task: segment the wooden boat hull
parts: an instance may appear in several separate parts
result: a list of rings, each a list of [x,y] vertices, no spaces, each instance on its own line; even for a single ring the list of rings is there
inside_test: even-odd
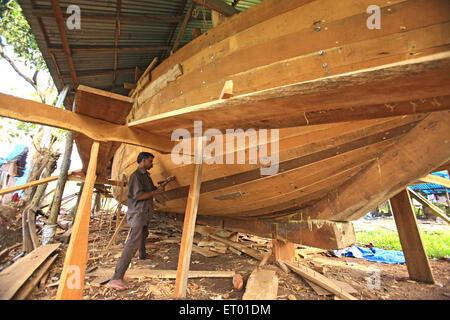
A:
[[[442,121],[448,118],[450,87],[448,54],[450,46],[450,5],[448,1],[327,1],[285,1],[281,7],[278,1],[266,1],[233,17],[189,43],[163,62],[151,72],[150,81],[132,93],[135,102],[126,120],[127,124],[170,140],[172,129],[186,128],[192,134],[195,120],[203,120],[206,130],[217,124],[223,140],[228,139],[224,129],[250,129],[279,128],[279,167],[277,173],[269,176],[261,175],[262,163],[249,164],[249,155],[253,150],[247,143],[245,164],[204,164],[198,212],[200,217],[222,219],[251,219],[259,221],[302,221],[306,218],[342,221],[357,219],[368,211],[364,204],[354,208],[350,203],[336,211],[325,215],[314,211],[315,204],[330,201],[335,205],[341,200],[335,195],[343,186],[357,193],[364,192],[365,186],[359,184],[375,170],[380,159],[403,143],[412,143],[409,135],[421,134],[420,125],[433,113],[440,112]],[[111,173],[112,180],[127,178],[137,167],[136,159],[139,152],[148,151],[156,155],[151,175],[155,183],[173,174],[177,178],[155,202],[160,211],[184,214],[186,199],[194,168],[194,164],[174,164],[170,154],[162,154],[154,150],[122,144],[115,153]],[[389,173],[395,179],[395,170],[409,170],[394,189],[390,182],[383,183],[374,195],[366,196],[365,204],[375,206],[425,173],[447,162],[450,158],[449,151],[444,150],[437,158],[419,160],[408,168],[389,167]],[[374,30],[367,27],[367,7],[374,4],[379,6],[383,17],[381,29]],[[233,98],[225,108],[215,103],[228,80],[233,80]],[[127,188],[113,187],[114,196],[125,195]],[[334,89],[313,91],[321,86],[320,78]],[[364,79],[365,73],[352,74],[365,68],[370,78]],[[292,93],[292,84],[300,84],[298,92]],[[424,57],[412,66],[403,63]],[[432,68],[425,67],[430,60],[437,61]],[[258,98],[252,98],[251,94],[258,91]],[[445,125],[438,130],[447,130]]]

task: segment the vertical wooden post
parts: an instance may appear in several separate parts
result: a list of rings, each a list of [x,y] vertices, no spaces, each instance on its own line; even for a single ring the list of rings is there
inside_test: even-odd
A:
[[[176,278],[175,290],[174,294],[175,298],[184,298],[186,295],[187,277],[189,269],[196,220],[199,198],[201,182],[203,159],[203,147],[204,137],[196,137],[195,144],[196,144],[195,159],[199,159],[198,163],[195,164],[193,179],[190,186],[185,214],[178,264]]]
[[[84,184],[75,218],[69,245],[67,251],[56,297],[57,300],[81,300],[83,293],[86,264],[88,257],[88,241],[89,227],[93,189],[95,183],[97,162],[99,146],[99,142],[94,141],[91,150],[90,159]]]
[[[278,234],[277,228],[275,224],[275,227],[272,232],[272,250],[274,263],[280,260],[290,262],[295,262],[295,244],[286,240],[281,238]]]
[[[392,209],[404,255],[409,275],[411,279],[428,283],[434,283],[434,280],[425,249],[421,237],[416,218],[408,191],[405,189],[395,196],[390,200]]]

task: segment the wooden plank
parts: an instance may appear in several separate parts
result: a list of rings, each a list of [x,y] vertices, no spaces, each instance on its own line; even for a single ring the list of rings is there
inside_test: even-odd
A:
[[[133,278],[147,277],[149,278],[172,279],[176,279],[177,270],[157,270],[136,268],[132,268],[127,270],[126,277]],[[189,270],[187,277],[191,279],[192,278],[226,278],[235,276],[235,271],[207,271]],[[113,267],[108,269],[98,269],[89,275],[96,276],[100,276],[103,282],[108,281],[110,277],[115,273]],[[95,281],[99,282],[98,280]]]
[[[146,87],[142,91],[140,95],[136,99],[138,104],[142,104],[146,102],[150,98],[156,94],[168,85],[168,83],[174,81],[183,74],[182,68],[180,64],[177,64],[166,73],[160,77],[154,80]]]
[[[289,269],[298,274],[304,278],[324,288],[334,294],[338,297],[347,300],[358,300],[351,295],[345,290],[337,286],[334,282],[315,271],[305,266],[296,264],[289,262],[283,262]]]
[[[354,220],[364,215],[380,203],[384,202],[415,181],[443,163],[447,162],[450,157],[450,149],[447,142],[441,140],[450,130],[450,111],[433,112],[407,134],[403,136],[391,147],[387,150],[372,164],[336,189],[333,193],[318,201],[311,207],[305,210],[304,216],[313,219]],[[430,145],[429,141],[442,141],[442,143]],[[415,157],[420,154],[420,158]]]
[[[31,187],[57,180],[60,176],[52,176],[50,177],[49,177],[34,181],[26,183],[22,185],[12,187],[3,189],[0,190],[0,195],[11,193],[16,191],[25,189]],[[73,172],[69,172],[68,175],[69,176],[73,174]]]
[[[203,164],[203,150],[205,139],[204,137],[196,137],[195,140],[196,145],[195,156],[196,163],[191,185],[190,187],[186,209],[179,255],[174,296],[177,298],[184,298],[186,295],[187,277],[189,270],[196,219],[199,199]]]
[[[89,226],[93,189],[96,177],[96,170],[99,146],[99,142],[95,141],[92,147],[90,161],[79,203],[68,248],[66,252],[63,269],[61,273],[60,282],[56,298],[58,300],[81,300],[83,293],[85,272],[88,256],[88,246]]]
[[[263,24],[257,26],[260,36],[267,40],[258,39],[257,31],[253,30],[252,38],[249,34],[246,38],[238,36],[246,32],[233,36],[227,46],[214,43],[214,52],[205,50],[202,55],[204,65],[199,64],[200,56],[194,61],[186,61],[185,69],[186,79],[184,85],[180,82],[174,90],[167,89],[162,94],[167,97],[174,97],[177,91],[183,90],[183,95],[179,94],[174,103],[168,103],[169,98],[161,103],[159,97],[155,98],[154,105],[145,111],[169,111],[183,105],[189,106],[210,100],[219,87],[218,81],[236,74],[236,85],[241,93],[270,88],[280,85],[318,78],[326,75],[322,64],[327,61],[332,74],[341,73],[410,58],[416,55],[417,51],[407,44],[411,41],[420,47],[419,54],[423,54],[422,44],[430,38],[439,39],[441,45],[448,43],[445,37],[427,37],[423,33],[409,39],[405,38],[404,32],[398,32],[398,21],[407,20],[408,30],[415,30],[420,27],[432,25],[434,20],[446,21],[443,12],[447,6],[442,2],[425,3],[416,1],[392,1],[388,4],[381,1],[372,2],[364,1],[353,3],[330,1],[320,1],[296,10],[297,16],[290,12],[283,16],[275,17],[278,23],[285,27],[285,20],[292,22],[284,29],[273,22],[263,30]],[[358,28],[367,20],[366,7],[371,4],[379,4],[384,13],[388,6],[391,13],[384,16],[390,21],[379,31],[374,32],[365,28]],[[322,31],[317,33],[311,26],[311,18],[307,14],[321,10],[320,6],[330,8],[320,17],[327,20],[326,24],[321,23]],[[271,73],[254,75],[258,68],[266,67],[281,60],[285,60],[279,65],[289,72],[284,72],[274,67]],[[367,51],[367,46],[362,42],[371,39],[377,39],[383,36],[397,36],[396,40],[374,44]],[[415,14],[408,16],[408,12],[421,10],[441,16],[436,18],[423,17],[416,19]],[[391,53],[391,43],[401,43],[402,50],[400,55]],[[292,67],[290,58],[303,56],[308,60]],[[215,56],[216,67],[207,68],[206,64],[209,60],[207,54]],[[242,72],[254,68],[247,79],[238,82]],[[208,89],[198,90],[202,80],[208,82]],[[290,49],[279,51],[279,41],[283,41],[283,48]],[[245,62],[239,63],[235,60],[245,55]],[[347,63],[348,59],[355,59],[360,64]],[[326,54],[321,57],[315,52],[323,50]],[[344,30],[355,30],[359,31],[350,35]],[[327,59],[334,51],[335,55],[331,62]],[[297,39],[302,39],[304,45],[299,46]],[[280,31],[291,34],[277,35]],[[266,52],[268,47],[272,47],[270,53]],[[266,31],[272,29],[277,31],[272,33]],[[346,46],[350,44],[354,45],[351,49]],[[428,50],[433,46],[424,46]],[[251,89],[246,83],[252,83]],[[301,32],[294,33],[292,29]],[[278,44],[271,46],[270,42]],[[275,35],[280,39],[274,40]],[[303,72],[298,73],[299,67]],[[335,43],[339,38],[339,44]],[[288,55],[283,54],[290,51]],[[191,70],[198,67],[196,71]]]
[[[445,213],[445,212],[438,207],[436,206],[427,199],[418,193],[408,188],[408,190],[409,194],[422,204],[430,208],[432,213],[439,217],[445,221],[450,224],[450,219]]]
[[[419,179],[421,181],[428,183],[432,183],[436,184],[441,185],[447,188],[450,188],[450,180],[436,175],[429,174]]]
[[[38,284],[40,281],[44,276],[55,261],[57,259],[57,255],[54,255],[54,256],[48,259],[43,263],[39,269],[35,271],[31,277],[19,290],[14,296],[11,300],[25,300],[28,296]]]
[[[251,274],[247,282],[246,289],[244,294],[241,300],[277,300],[278,284],[278,278],[275,271],[271,270],[263,270],[255,269]]]
[[[417,222],[416,216],[407,190],[405,189],[390,199],[394,218],[397,228],[409,275],[412,280],[421,281],[427,283],[435,283],[428,259],[420,233]]]
[[[61,244],[57,244],[49,244],[37,248],[24,257],[17,261],[12,265],[1,272],[0,273],[0,300],[10,300],[18,290],[40,265],[46,260],[48,256],[52,254]]]
[[[332,295],[332,293],[315,284],[314,282],[310,281],[305,278],[304,280],[306,281],[317,294],[321,296],[325,296]],[[329,279],[333,282],[339,287],[346,291],[350,294],[355,294],[359,292],[356,290],[351,286],[344,282],[332,279]]]
[[[96,141],[114,141],[127,143],[142,146],[166,153],[170,153],[175,143],[162,137],[138,130],[134,130],[122,125],[118,125],[72,112],[56,108],[45,104],[8,95],[0,94],[0,115],[18,120],[52,126],[81,133]]]
[[[158,57],[155,57],[149,65],[136,83],[136,89],[132,91],[131,95],[133,98],[137,96],[145,85],[149,82],[151,81],[151,71],[156,65],[158,61]]]
[[[135,127],[164,135],[168,135],[181,125],[193,133],[194,120],[202,120],[202,129],[213,128],[223,130],[231,126],[244,129],[253,128],[279,128],[332,122],[336,122],[336,112],[340,113],[339,121],[350,121],[354,118],[345,116],[350,108],[358,109],[373,105],[380,110],[374,113],[360,113],[357,118],[388,117],[396,115],[445,110],[450,109],[450,77],[447,69],[450,68],[450,51],[443,53],[349,73],[261,91],[234,97],[226,100],[217,100],[148,117],[128,123],[128,127]],[[434,88],[432,92],[419,92],[416,87],[424,83]],[[424,105],[414,104],[415,99],[431,99],[425,105],[427,109],[419,110]],[[324,110],[334,110],[333,117],[327,118],[317,112]],[[404,104],[394,115],[392,104],[397,104],[403,102]],[[368,88],[376,84],[380,88],[380,92],[368,92]],[[138,98],[141,104],[154,94]],[[381,94],[385,89],[385,97]]]

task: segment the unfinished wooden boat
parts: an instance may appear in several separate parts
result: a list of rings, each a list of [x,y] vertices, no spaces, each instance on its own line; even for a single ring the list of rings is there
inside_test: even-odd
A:
[[[221,1],[203,1],[230,17],[185,45],[158,65],[155,59],[140,78],[136,77],[128,96],[105,91],[99,84],[103,76],[114,75],[113,84],[120,78],[118,54],[158,48],[118,46],[120,22],[127,31],[133,23],[180,21],[183,32],[196,3],[190,3],[185,19],[169,16],[136,15],[136,7],[127,5],[114,16],[102,14],[107,5],[94,1],[82,6],[85,28],[81,31],[65,31],[62,11],[57,1],[24,1],[19,2],[35,33],[53,77],[60,89],[70,82],[76,90],[75,113],[1,95],[0,105],[3,116],[65,128],[76,132],[75,138],[87,178],[92,186],[94,172],[99,180],[125,181],[137,167],[136,154],[144,150],[154,153],[156,158],[151,174],[155,183],[173,174],[177,178],[154,203],[161,212],[184,215],[196,164],[175,163],[172,158],[180,143],[171,135],[181,129],[194,138],[196,120],[202,126],[200,134],[215,132],[214,141],[209,141],[205,148],[211,152],[213,142],[228,140],[227,130],[242,130],[241,136],[255,129],[261,139],[254,144],[235,145],[230,149],[216,147],[214,151],[215,162],[206,157],[202,170],[197,222],[329,249],[346,247],[356,241],[350,220],[357,219],[419,178],[438,168],[448,168],[450,155],[448,146],[450,94],[450,3],[445,0],[342,1],[328,0],[266,0],[239,13]],[[116,25],[115,47],[92,46],[97,20]],[[114,71],[92,72],[93,67],[114,56]],[[114,196],[125,204],[126,187],[114,186]],[[225,160],[239,157],[243,152],[243,164],[233,164]],[[267,145],[260,136],[267,128],[271,142]],[[261,170],[276,166],[274,174],[264,175]],[[177,36],[173,50],[180,44]],[[22,109],[13,108],[19,102]],[[193,157],[194,147],[188,153]]]
[[[249,154],[258,148],[245,145],[245,164],[204,164],[197,221],[271,237],[274,226],[290,241],[328,248],[346,247],[355,241],[351,224],[343,222],[359,218],[422,176],[449,161],[450,151],[445,135],[449,134],[450,54],[450,5],[448,1],[372,1],[281,1],[265,1],[229,19],[191,42],[165,60],[151,72],[150,81],[143,78],[131,95],[134,103],[126,119],[127,125],[170,140],[173,130],[184,128],[193,136],[194,121],[201,121],[203,132],[212,128],[220,130],[224,142],[226,129],[279,129],[279,171],[272,175],[260,175],[261,163],[249,164]],[[114,154],[111,179],[119,181],[129,176],[136,168],[136,159],[139,152],[148,150],[156,155],[151,175],[155,182],[174,174],[178,180],[168,185],[167,192],[156,199],[156,206],[161,211],[184,214],[189,187],[193,177],[194,164],[174,164],[170,154],[163,154],[157,151],[122,143]],[[371,3],[381,7],[382,29],[369,29],[366,24],[368,17],[366,10]],[[231,80],[233,84],[232,98],[218,99],[226,82]],[[225,159],[227,150],[216,150],[216,160]],[[119,198],[120,187],[114,187],[114,195]]]

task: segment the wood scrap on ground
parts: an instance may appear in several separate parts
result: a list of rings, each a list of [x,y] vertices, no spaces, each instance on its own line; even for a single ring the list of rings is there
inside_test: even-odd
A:
[[[298,274],[304,278],[324,288],[334,294],[338,297],[342,299],[349,300],[358,300],[350,294],[345,290],[337,285],[333,281],[329,279],[317,272],[305,266],[289,262],[283,261],[286,266],[294,272]]]
[[[225,239],[210,233],[207,230],[204,226],[195,226],[195,231],[203,235],[208,236],[229,246],[241,251],[254,258],[261,261],[263,259],[263,255],[258,251],[250,248],[244,245]]]
[[[33,290],[40,282],[46,273],[48,276],[48,271],[55,261],[58,255],[54,255],[45,261],[32,275],[23,285],[17,292],[13,297],[12,300],[25,300]]]
[[[38,247],[23,258],[17,261],[12,265],[1,272],[0,273],[0,300],[10,300],[20,288],[30,277],[36,269],[40,267],[43,263],[61,244],[57,243],[58,244],[50,244]]]
[[[252,273],[248,279],[245,292],[241,300],[277,300],[278,284],[278,278],[275,271],[271,270],[263,270],[256,269]]]
[[[204,248],[194,245],[192,247],[192,251],[200,254],[206,257],[214,257],[218,256],[218,254],[209,250],[209,249]]]

